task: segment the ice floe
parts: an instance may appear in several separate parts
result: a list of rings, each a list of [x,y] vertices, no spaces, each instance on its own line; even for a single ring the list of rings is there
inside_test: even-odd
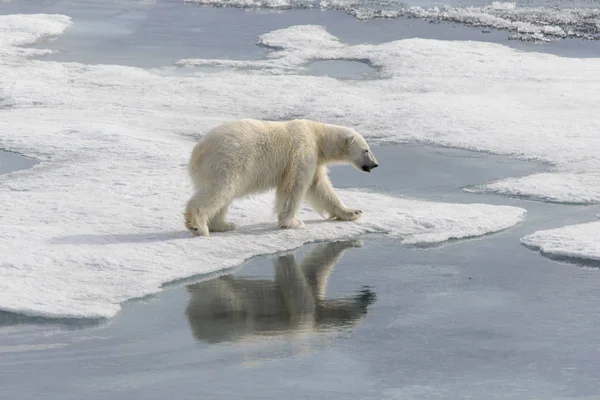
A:
[[[347,189],[339,192],[347,204],[364,209],[365,215],[358,223],[328,222],[306,209],[301,213],[308,226],[303,230],[278,231],[271,210],[274,196],[267,194],[234,202],[229,214],[240,230],[207,238],[193,238],[183,229],[182,210],[191,190],[184,167],[196,139],[217,123],[240,117],[283,119],[294,113],[311,118],[356,125],[368,137],[381,136],[395,141],[412,138],[403,133],[416,115],[409,115],[402,100],[417,85],[401,76],[400,87],[408,85],[409,91],[403,96],[393,78],[373,85],[358,86],[328,78],[231,70],[218,73],[179,77],[131,67],[43,61],[29,58],[40,52],[17,47],[65,31],[70,25],[69,17],[49,15],[0,15],[0,113],[0,147],[38,158],[41,162],[32,168],[0,176],[0,202],[3,206],[0,221],[0,309],[50,317],[112,317],[118,312],[122,301],[159,291],[164,282],[230,268],[253,256],[287,250],[311,241],[347,238],[370,232],[386,233],[407,244],[433,243],[487,234],[511,227],[523,219],[525,211],[519,208],[476,204],[447,204],[397,198]],[[318,27],[305,27],[264,36],[266,45],[282,44],[294,58],[305,47],[337,47],[343,53],[346,47]],[[381,63],[399,51],[417,62],[428,42],[422,40],[386,54]],[[384,71],[392,78],[397,72],[390,68]],[[397,112],[407,117],[388,119]],[[376,49],[365,47],[373,55]]]
[[[543,201],[572,204],[595,204],[600,202],[600,174],[592,172],[588,174],[566,173],[541,173],[519,178],[509,178],[480,186],[464,189],[470,192],[493,192],[505,195],[514,196],[530,196]]]
[[[522,52],[500,45],[476,42],[449,42],[415,39],[402,40],[378,45],[346,45],[319,26],[296,26],[262,35],[257,42],[273,49],[266,59],[257,61],[184,59],[177,63],[182,66],[210,66],[225,67],[249,74],[258,74],[291,75],[286,82],[290,95],[301,99],[288,113],[292,115],[323,114],[330,119],[339,116],[353,119],[359,127],[382,139],[395,141],[414,140],[510,155],[552,164],[552,171],[518,179],[512,178],[469,189],[484,190],[554,202],[589,204],[600,201],[600,121],[594,116],[600,104],[600,60],[564,58],[546,54]],[[306,89],[294,92],[293,85],[313,60],[361,60],[378,69],[381,79],[359,84],[351,84],[332,81],[325,83],[309,79],[305,80]],[[327,91],[335,92],[338,99],[335,104],[329,103]],[[323,106],[306,110],[306,102]],[[370,125],[361,126],[365,119]]]
[[[567,226],[556,229],[538,231],[521,239],[521,242],[526,245],[537,248],[544,253],[558,257],[577,258],[589,260],[600,261],[600,221]]]

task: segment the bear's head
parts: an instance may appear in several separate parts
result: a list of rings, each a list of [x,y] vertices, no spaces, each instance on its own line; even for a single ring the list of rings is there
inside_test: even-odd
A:
[[[353,130],[348,130],[345,139],[347,161],[352,164],[361,171],[368,172],[377,167],[378,163],[375,157],[364,138],[357,132]]]

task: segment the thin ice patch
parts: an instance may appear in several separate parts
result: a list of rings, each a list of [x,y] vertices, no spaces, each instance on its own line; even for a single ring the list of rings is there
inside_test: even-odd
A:
[[[567,226],[556,229],[538,231],[522,238],[521,241],[525,245],[536,248],[544,253],[555,256],[600,261],[600,222],[587,223]]]
[[[593,204],[600,203],[600,175],[595,174],[553,173],[541,173],[519,178],[508,178],[487,184],[479,186],[463,189],[469,192],[490,192],[504,195],[529,198],[547,202],[551,202],[569,204]]]

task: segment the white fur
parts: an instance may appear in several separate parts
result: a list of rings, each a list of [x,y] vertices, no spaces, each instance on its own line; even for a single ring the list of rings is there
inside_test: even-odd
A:
[[[318,213],[328,213],[330,218],[348,221],[359,219],[361,211],[347,208],[336,195],[327,174],[326,165],[332,163],[349,163],[368,170],[377,166],[377,162],[363,137],[351,128],[305,120],[276,122],[245,119],[224,124],[211,130],[193,149],[188,168],[196,192],[188,201],[185,214],[185,226],[196,235],[209,236],[209,231],[220,232],[234,229],[234,225],[225,221],[227,209],[233,199],[246,195],[276,189],[276,210],[280,228],[300,228],[305,225],[295,215],[304,197]]]

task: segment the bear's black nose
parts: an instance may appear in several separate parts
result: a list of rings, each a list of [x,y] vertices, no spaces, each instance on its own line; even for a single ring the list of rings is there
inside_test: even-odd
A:
[[[380,164],[376,163],[373,165],[373,168],[379,167],[377,166]]]

